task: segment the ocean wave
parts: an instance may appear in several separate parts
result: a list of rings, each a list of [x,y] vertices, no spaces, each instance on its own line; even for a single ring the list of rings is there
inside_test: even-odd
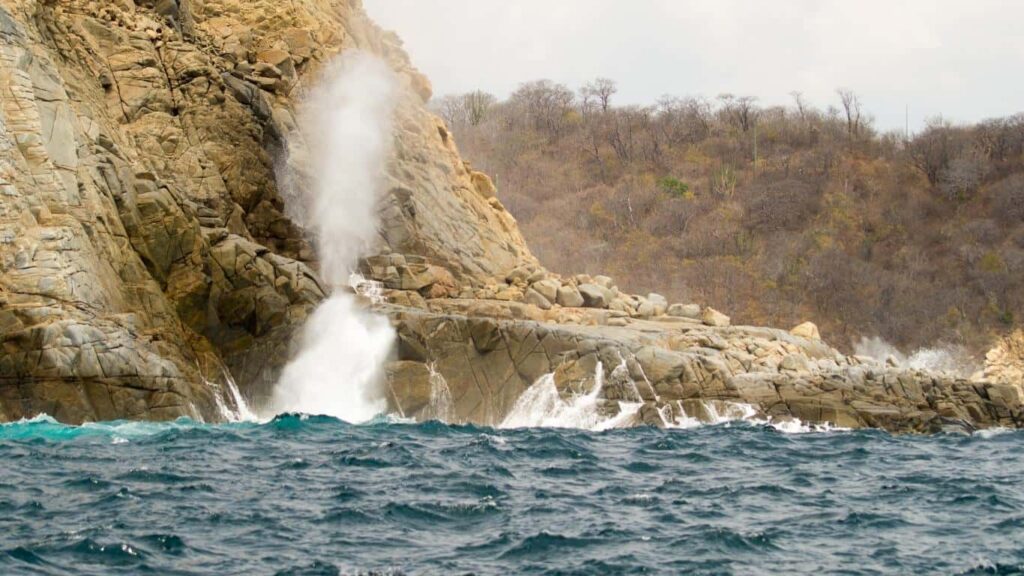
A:
[[[640,428],[601,431],[539,428],[511,429],[383,422],[352,426],[334,418],[288,414],[266,422],[211,425],[187,421],[137,425],[120,422],[71,427],[44,417],[0,427],[0,459],[0,551],[0,574],[267,573],[301,573],[321,558],[323,570],[357,574],[371,566],[414,573],[542,574],[732,572],[812,573],[842,564],[851,573],[953,573],[971,568],[1007,571],[1024,561],[1015,538],[1024,501],[1018,457],[1021,434],[981,436],[895,436],[874,431],[786,435],[767,425],[744,420],[683,430]],[[110,442],[117,433],[132,439],[125,444]],[[963,560],[989,557],[1000,565]]]
[[[591,458],[588,449],[576,441],[589,438],[591,434],[629,434],[637,428],[610,428],[606,426],[549,426],[542,422],[535,426],[493,428],[468,424],[449,424],[435,420],[420,422],[385,414],[361,424],[351,424],[333,416],[287,413],[259,422],[251,421],[210,424],[184,418],[166,422],[124,420],[76,425],[62,423],[46,414],[9,423],[0,423],[0,441],[14,442],[40,440],[55,442],[84,440],[123,444],[146,440],[217,434],[240,436],[260,430],[272,430],[282,432],[312,432],[323,429],[331,430],[388,428],[407,429],[429,435],[464,434],[475,438],[472,444],[495,455],[515,452],[516,447],[508,442],[514,438],[562,430],[577,431],[585,435],[578,436],[556,433],[550,436],[552,443],[537,456]],[[888,433],[872,430],[855,430],[824,424],[809,424],[793,418],[781,419],[761,416],[749,405],[733,403],[725,413],[712,412],[712,418],[696,423],[689,421],[668,424],[665,429],[671,433],[700,431],[709,428],[770,431],[787,435],[838,435],[861,441],[868,437],[892,437]],[[966,439],[1015,442],[1024,431],[1001,428],[974,431]],[[648,450],[676,450],[676,446],[670,437],[661,437]],[[709,455],[691,454],[695,458],[706,460]]]

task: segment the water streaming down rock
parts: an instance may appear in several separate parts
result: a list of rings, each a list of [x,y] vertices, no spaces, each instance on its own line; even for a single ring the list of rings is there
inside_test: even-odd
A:
[[[353,272],[349,278],[349,285],[355,292],[355,293],[368,299],[372,304],[377,305],[383,304],[386,300],[384,293],[384,288],[381,282],[367,279],[361,274],[357,272]]]
[[[234,379],[229,372],[223,371],[224,385],[207,381],[207,385],[214,390],[216,404],[221,417],[227,422],[253,422],[258,420],[257,416],[252,410],[242,394]]]
[[[538,427],[594,429],[598,421],[596,411],[596,402],[600,387],[596,383],[591,392],[568,400],[563,399],[557,388],[553,374],[548,374],[542,377],[519,397],[512,409],[500,425],[501,428],[521,428]]]
[[[384,168],[391,148],[391,125],[398,83],[393,71],[379,59],[363,52],[347,52],[325,72],[321,85],[307,98],[301,122],[308,152],[308,184],[304,186],[297,216],[314,234],[320,258],[322,276],[334,292],[312,315],[302,333],[298,354],[285,369],[275,389],[268,411],[273,413],[292,412],[331,415],[350,422],[364,422],[385,411],[387,404],[380,386],[384,363],[391,351],[395,335],[387,319],[362,308],[354,296],[341,288],[350,284],[360,256],[364,254],[377,235],[376,207],[383,183]]]
[[[236,421],[251,422],[257,420],[257,415],[253,412],[248,403],[242,395],[234,379],[228,379],[228,391],[234,401],[235,406],[234,413],[234,417]]]
[[[599,362],[595,370],[594,384],[586,393],[574,396],[567,399],[563,398],[556,385],[554,375],[548,374],[542,377],[519,397],[511,410],[498,427],[507,429],[540,427],[551,428],[572,428],[588,430],[605,430],[624,426],[629,424],[643,404],[634,402],[619,402],[619,413],[609,415],[602,410],[600,396],[604,386],[604,376],[603,367]]]
[[[428,365],[430,372],[430,390],[429,403],[420,417],[421,420],[434,420],[450,424],[457,424],[454,403],[449,385],[443,375],[436,370],[433,364]]]

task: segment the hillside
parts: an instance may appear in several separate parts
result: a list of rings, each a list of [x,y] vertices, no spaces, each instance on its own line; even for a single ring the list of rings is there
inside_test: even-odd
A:
[[[1024,293],[1019,289],[1024,273],[1024,116],[992,120],[973,126],[959,126],[933,118],[924,131],[908,139],[902,134],[878,134],[856,94],[838,90],[834,108],[816,110],[795,93],[792,107],[760,107],[755,99],[725,95],[715,99],[666,97],[651,107],[615,106],[616,83],[599,79],[577,92],[547,81],[526,83],[505,102],[483,93],[447,96],[434,104],[453,128],[465,157],[496,179],[500,195],[543,263],[558,272],[609,272],[631,291],[657,290],[676,300],[701,302],[725,310],[744,323],[789,326],[813,318],[829,340],[848,350],[863,337],[879,337],[908,350],[940,344],[965,346],[976,356],[1024,319]]]

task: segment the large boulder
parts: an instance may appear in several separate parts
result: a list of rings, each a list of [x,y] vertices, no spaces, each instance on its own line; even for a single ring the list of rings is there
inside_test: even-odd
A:
[[[795,336],[811,340],[820,340],[821,338],[818,328],[813,322],[805,322],[791,329],[790,333]]]
[[[538,307],[543,310],[547,310],[551,309],[553,303],[533,287],[527,289],[524,296],[524,302]]]
[[[731,319],[726,315],[712,308],[708,307],[703,312],[701,318],[703,323],[708,326],[717,327],[728,327],[731,323]]]
[[[1014,386],[1024,395],[1024,331],[1018,330],[998,340],[997,344],[986,354],[985,368],[981,377],[992,382]]]
[[[656,293],[649,293],[646,300],[654,307],[654,316],[662,316],[667,312],[668,306],[668,300],[663,296]]]
[[[701,320],[702,311],[701,306],[697,304],[677,304],[679,303],[670,305],[667,311],[667,315],[672,317],[693,319],[694,320]]]
[[[557,303],[563,307],[572,308],[582,307],[585,301],[579,290],[575,287],[571,285],[562,285],[557,292]]]
[[[607,289],[595,284],[583,284],[578,287],[579,292],[583,299],[585,307],[601,309],[607,308],[609,291]]]
[[[391,310],[402,342],[416,342],[415,361],[433,367],[450,389],[454,421],[498,426],[524,391],[544,378],[551,378],[558,392],[566,397],[592,391],[600,379],[595,402],[604,419],[620,414],[624,404],[643,403],[645,414],[622,418],[621,424],[664,426],[680,421],[752,418],[782,422],[826,423],[846,427],[877,427],[903,432],[969,431],[977,426],[1019,426],[1024,423],[1024,407],[1016,387],[987,383],[974,383],[947,375],[861,363],[819,343],[800,343],[782,330],[741,327],[726,331],[667,316],[654,321],[634,320],[621,325],[540,322],[518,318],[518,304],[510,303],[489,309],[493,320],[466,319],[464,313],[482,314],[486,310],[452,301],[449,311]],[[401,390],[408,390],[409,404],[422,405],[426,370],[407,368],[395,377],[420,382],[418,392],[403,381],[391,386],[393,401],[402,405]]]
[[[635,315],[640,318],[651,318],[658,315],[658,306],[645,298],[642,298],[639,302],[638,306],[637,306]]]
[[[531,287],[537,292],[550,302],[554,303],[557,302],[558,292],[561,285],[557,280],[551,279],[542,279],[532,284]]]

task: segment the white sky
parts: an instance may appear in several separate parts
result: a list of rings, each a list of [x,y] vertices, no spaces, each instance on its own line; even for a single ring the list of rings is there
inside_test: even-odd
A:
[[[1024,0],[363,0],[368,12],[379,24],[401,35],[415,64],[431,78],[437,95],[482,89],[504,97],[522,81],[548,78],[576,88],[593,77],[606,76],[619,82],[618,103],[651,104],[662,94],[716,96],[722,92],[758,96],[764,104],[789,103],[789,93],[797,89],[820,108],[837,102],[834,89],[847,86],[859,93],[881,129],[903,129],[906,105],[910,107],[911,130],[920,126],[924,118],[939,114],[956,121],[972,121],[1024,111]]]

